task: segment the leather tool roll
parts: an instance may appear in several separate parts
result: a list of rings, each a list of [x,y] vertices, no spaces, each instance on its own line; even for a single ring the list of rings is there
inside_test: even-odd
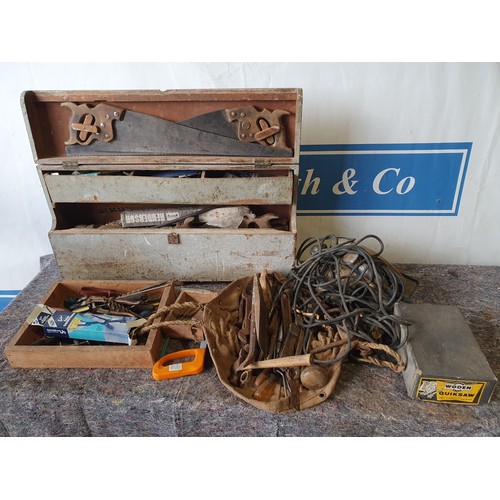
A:
[[[236,396],[257,408],[271,412],[282,412],[305,409],[319,404],[327,399],[333,392],[340,374],[341,362],[322,367],[324,384],[314,384],[314,389],[307,388],[300,383],[300,371],[309,365],[309,358],[313,364],[316,355],[320,360],[329,355],[327,351],[317,355],[308,352],[312,347],[305,349],[299,354],[274,363],[268,360],[280,359],[281,347],[286,339],[289,326],[293,319],[290,315],[290,307],[284,307],[281,300],[274,300],[282,286],[287,287],[286,278],[276,273],[263,272],[256,275],[247,276],[234,281],[230,284],[214,299],[206,304],[204,309],[203,326],[205,336],[218,377],[224,386]],[[257,310],[265,310],[267,317],[266,325],[260,325],[261,331],[251,331],[252,328],[259,328],[259,322],[265,321],[262,315],[256,323],[249,315]],[[259,345],[263,345],[268,352],[264,352],[259,348],[254,350],[254,338],[266,334],[266,341],[260,338]],[[287,332],[280,331],[280,326],[285,325]],[[252,290],[252,296],[249,302],[248,290]],[[343,340],[337,337],[324,341]],[[252,363],[256,364],[259,368],[251,368]]]

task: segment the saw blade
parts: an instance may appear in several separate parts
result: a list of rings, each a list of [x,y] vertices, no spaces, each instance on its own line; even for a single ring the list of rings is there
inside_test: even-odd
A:
[[[106,143],[98,141],[88,145],[82,145],[76,144],[65,147],[68,155],[90,156],[99,155],[179,155],[202,156],[239,156],[262,157],[292,157],[292,151],[264,146],[257,143],[246,143],[233,138],[202,130],[148,115],[126,110],[123,120],[114,122],[115,135],[113,140]]]
[[[200,130],[209,132],[218,135],[234,139],[238,139],[237,135],[238,133],[236,124],[229,122],[226,118],[224,110],[219,110],[207,113],[190,118],[179,122],[181,125]]]

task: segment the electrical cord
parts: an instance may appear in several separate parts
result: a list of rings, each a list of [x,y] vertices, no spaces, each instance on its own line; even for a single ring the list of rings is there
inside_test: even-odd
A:
[[[404,299],[405,287],[404,277],[381,257],[384,247],[382,240],[377,236],[370,234],[359,239],[340,237],[333,233],[322,238],[310,237],[303,241],[296,254],[294,264],[286,282],[282,286],[275,300],[286,290],[291,290],[292,312],[296,324],[304,330],[303,353],[308,353],[312,337],[327,326],[338,329],[347,336],[347,348],[342,350],[343,354],[332,360],[314,360],[318,364],[331,364],[340,362],[349,354],[354,337],[365,342],[383,344],[396,350],[406,342],[402,336],[400,326],[407,323],[394,314],[394,304]],[[370,240],[375,240],[379,247],[375,252],[361,245]]]

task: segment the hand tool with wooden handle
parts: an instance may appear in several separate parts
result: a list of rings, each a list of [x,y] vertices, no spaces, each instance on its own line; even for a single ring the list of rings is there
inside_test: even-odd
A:
[[[264,382],[257,387],[253,394],[253,398],[259,401],[269,401],[271,398],[278,390],[279,383],[272,373]]]
[[[238,368],[238,370],[246,370],[266,368],[284,368],[297,367],[308,366],[312,365],[314,359],[312,354],[307,354],[305,355],[295,356],[291,356],[279,358],[274,358],[255,362],[242,367]]]
[[[306,367],[301,371],[300,376],[300,381],[303,386],[307,389],[314,390],[318,390],[323,387],[328,383],[329,377],[327,370],[322,366],[316,365]]]

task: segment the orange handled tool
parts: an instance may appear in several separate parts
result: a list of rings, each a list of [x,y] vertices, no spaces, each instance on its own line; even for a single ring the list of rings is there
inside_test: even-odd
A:
[[[155,363],[152,370],[152,375],[155,380],[163,380],[198,374],[203,371],[206,346],[206,341],[202,341],[199,348],[188,349],[171,353],[164,356]],[[191,361],[176,363],[170,363],[173,361],[187,357],[193,357]]]

